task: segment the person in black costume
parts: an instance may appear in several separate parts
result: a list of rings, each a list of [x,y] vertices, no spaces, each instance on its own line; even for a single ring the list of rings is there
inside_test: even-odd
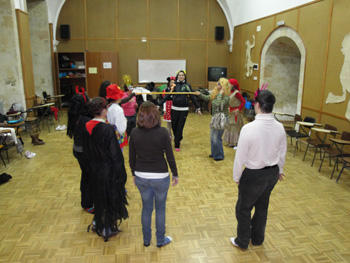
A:
[[[81,197],[81,205],[84,210],[90,213],[94,212],[92,196],[90,185],[89,166],[89,162],[86,156],[83,151],[83,140],[86,129],[85,124],[93,117],[88,115],[87,110],[86,98],[81,94],[74,94],[71,99],[68,112],[67,135],[74,140],[73,149],[73,153],[74,157],[78,160],[79,165],[81,169],[81,181],[80,185]]]
[[[167,94],[159,103],[159,106],[162,106],[165,101],[169,100],[173,101],[171,112],[171,116],[172,128],[174,136],[175,149],[178,153],[180,150],[180,143],[183,138],[183,129],[187,118],[189,106],[188,108],[189,103],[188,96],[194,104],[196,108],[197,113],[201,116],[201,110],[199,105],[196,99],[196,96],[192,94],[188,95],[184,94],[174,95]],[[176,85],[173,92],[192,92],[191,85],[187,83],[186,78],[186,73],[184,70],[180,70],[176,76]]]
[[[92,225],[92,231],[96,231],[98,235],[103,237],[106,242],[110,237],[120,232],[118,225],[118,221],[128,218],[126,191],[125,187],[127,176],[124,164],[124,159],[116,136],[115,131],[111,125],[105,123],[107,112],[107,102],[104,98],[96,97],[88,103],[89,108],[94,118],[86,124],[87,131],[86,144],[84,144],[84,151],[87,155],[89,159],[91,179],[93,187],[93,196],[95,211],[94,219]]]

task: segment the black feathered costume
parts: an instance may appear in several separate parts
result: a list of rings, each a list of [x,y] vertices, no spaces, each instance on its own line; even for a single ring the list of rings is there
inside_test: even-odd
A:
[[[86,123],[88,133],[84,150],[88,157],[90,162],[90,170],[95,213],[94,219],[95,223],[95,229],[98,235],[104,237],[106,242],[110,236],[114,235],[119,231],[117,222],[128,217],[126,192],[125,187],[127,176],[124,164],[124,159],[113,127],[101,121],[94,119]]]

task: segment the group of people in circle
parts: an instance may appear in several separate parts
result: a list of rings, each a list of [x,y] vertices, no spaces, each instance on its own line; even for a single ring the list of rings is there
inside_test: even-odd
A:
[[[165,218],[166,202],[170,181],[173,186],[178,184],[178,175],[176,163],[171,143],[172,138],[174,141],[175,151],[179,152],[185,123],[189,112],[189,99],[195,105],[197,114],[202,115],[201,109],[197,101],[196,95],[205,101],[211,101],[212,112],[223,111],[229,124],[224,135],[224,140],[231,146],[236,146],[240,130],[243,125],[242,111],[245,101],[240,94],[239,83],[234,79],[220,78],[215,88],[210,95],[205,95],[199,92],[193,92],[191,86],[186,79],[186,74],[185,70],[180,70],[177,75],[167,78],[167,86],[164,90],[164,95],[157,105],[150,101],[146,101],[138,105],[131,85],[125,85],[123,90],[115,84],[105,81],[101,84],[99,96],[90,100],[85,93],[77,93],[71,98],[68,115],[67,135],[73,139],[73,154],[81,167],[81,206],[88,212],[94,214],[93,220],[88,229],[103,237],[105,241],[120,232],[119,226],[122,221],[128,218],[126,185],[127,177],[122,148],[129,144],[129,164],[134,183],[137,187],[140,193],[142,201],[142,211],[141,218],[144,246],[149,246],[152,238],[151,219],[154,206],[156,211],[156,247],[161,247],[171,242],[172,238],[165,235]],[[224,155],[222,139],[225,130],[211,129],[210,137],[211,147],[211,156],[215,161],[224,160]],[[162,127],[159,109],[164,103],[165,107],[163,119],[167,122],[166,128]],[[172,179],[168,170],[169,165]]]

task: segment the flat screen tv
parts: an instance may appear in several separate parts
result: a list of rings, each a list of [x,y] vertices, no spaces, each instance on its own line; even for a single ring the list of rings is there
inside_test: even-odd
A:
[[[208,67],[208,81],[217,81],[222,77],[227,77],[227,68],[225,67]]]

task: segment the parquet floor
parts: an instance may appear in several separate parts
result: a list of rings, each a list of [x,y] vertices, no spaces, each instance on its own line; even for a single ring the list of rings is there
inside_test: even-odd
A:
[[[93,216],[81,210],[79,185],[80,179],[80,171],[77,163],[72,154],[72,142],[63,131],[43,132],[41,137],[47,143],[43,146],[32,146],[28,137],[24,133],[25,149],[35,152],[37,156],[30,160],[15,153],[14,147],[10,151],[10,163],[6,169],[0,162],[0,173],[5,172],[14,176],[11,181],[0,186],[0,263],[17,262],[25,263],[64,262],[80,263],[111,262],[189,262],[193,263],[206,262],[210,263],[235,262],[350,262],[350,171],[345,171],[337,185],[334,179],[330,181],[331,167],[325,165],[322,172],[318,172],[319,160],[310,168],[312,150],[306,161],[302,161],[303,152],[299,151],[294,158],[289,144],[285,170],[286,177],[283,182],[279,182],[272,193],[271,197],[265,243],[259,247],[249,246],[248,251],[242,251],[230,245],[230,237],[236,234],[235,204],[237,199],[237,187],[232,178],[232,171],[234,152],[231,148],[225,147],[225,161],[215,162],[208,157],[210,148],[209,135],[209,114],[199,117],[190,113],[185,128],[181,151],[175,154],[181,182],[175,187],[170,187],[167,205],[167,234],[172,236],[174,242],[160,249],[157,249],[154,238],[149,248],[143,247],[140,217],[141,211],[141,203],[140,196],[130,177],[127,183],[130,218],[121,224],[122,233],[112,238],[106,243],[95,234],[86,232],[87,225],[91,222]],[[124,157],[129,176],[128,159],[128,148],[125,148]]]

